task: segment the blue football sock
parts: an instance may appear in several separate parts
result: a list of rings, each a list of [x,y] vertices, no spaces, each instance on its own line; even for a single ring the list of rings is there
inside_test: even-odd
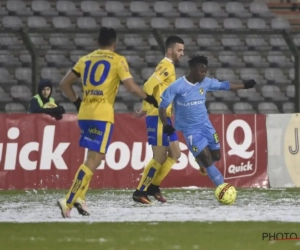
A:
[[[218,169],[215,165],[211,165],[210,167],[206,168],[206,171],[209,177],[216,187],[217,186],[218,186],[224,183],[224,179],[222,175]]]

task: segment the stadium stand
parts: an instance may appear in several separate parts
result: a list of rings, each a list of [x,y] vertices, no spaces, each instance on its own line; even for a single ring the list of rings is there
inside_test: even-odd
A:
[[[168,35],[177,34],[184,38],[186,46],[186,54],[177,69],[177,77],[184,75],[187,69],[187,57],[197,52],[209,56],[209,76],[223,80],[240,81],[253,78],[258,82],[257,88],[251,91],[223,92],[207,93],[209,113],[270,113],[293,112],[295,92],[294,81],[294,61],[293,56],[280,32],[284,30],[295,30],[292,41],[300,48],[300,6],[272,1],[268,3],[244,0],[239,2],[229,1],[51,1],[42,0],[36,1],[18,0],[0,1],[0,32],[0,112],[26,112],[28,101],[35,91],[32,82],[33,76],[51,79],[54,85],[53,97],[69,112],[75,112],[75,108],[58,89],[59,82],[63,76],[82,55],[96,49],[96,30],[102,25],[116,28],[119,32],[118,52],[126,56],[132,70],[132,75],[141,86],[152,73],[155,66],[163,55],[161,43]],[[128,112],[140,106],[139,100],[126,92],[121,84],[115,105],[117,112]],[[32,72],[33,65],[30,49],[33,48],[37,58],[36,72]],[[79,81],[75,91],[82,95]],[[29,45],[23,41],[29,40]],[[273,31],[268,33],[263,30]]]

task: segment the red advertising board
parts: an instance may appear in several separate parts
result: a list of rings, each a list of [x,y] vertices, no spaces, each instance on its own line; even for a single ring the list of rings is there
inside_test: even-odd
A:
[[[57,121],[45,115],[22,114],[1,114],[0,121],[0,189],[38,189],[42,188],[55,189],[65,189],[70,186],[75,173],[85,157],[85,150],[78,147],[79,131],[77,124],[76,115],[65,115],[63,120]],[[224,175],[226,181],[238,187],[268,187],[267,170],[267,156],[266,119],[264,115],[211,115],[210,118],[218,133],[222,149],[222,160],[215,164]],[[133,119],[130,114],[117,114],[112,139],[105,159],[99,167],[94,176],[90,188],[135,188],[142,172],[144,166],[152,157],[151,147],[147,143],[146,127],[144,119]],[[190,152],[189,154],[185,141],[179,132],[180,144],[182,152],[181,157],[163,183],[162,187],[187,187],[191,186],[204,187],[214,187],[208,177],[201,176],[198,171],[198,167]]]

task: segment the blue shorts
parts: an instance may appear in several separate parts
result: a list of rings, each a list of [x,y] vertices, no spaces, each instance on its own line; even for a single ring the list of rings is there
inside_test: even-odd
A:
[[[165,135],[167,134],[163,134],[163,125],[160,120],[158,116],[147,116],[146,118],[146,122],[148,138],[148,143],[153,146],[169,146],[169,143],[174,141],[178,141],[178,138],[176,133],[175,132],[170,136]],[[169,124],[173,124],[170,118],[168,118],[168,119]]]
[[[207,146],[212,150],[219,150],[220,148],[220,144],[219,140],[218,135],[212,125],[208,124],[204,124],[200,128],[193,130],[186,131],[182,131],[189,149],[191,153],[192,153],[194,157],[197,157],[203,149]]]
[[[83,147],[93,151],[99,152],[105,154],[109,145],[111,139],[113,128],[113,124],[109,122],[93,120],[78,120],[78,123],[81,130],[81,135],[79,143],[80,147]]]

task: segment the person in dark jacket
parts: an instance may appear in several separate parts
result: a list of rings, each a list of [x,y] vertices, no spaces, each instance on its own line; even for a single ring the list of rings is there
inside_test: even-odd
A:
[[[39,83],[38,90],[38,94],[35,95],[31,100],[29,106],[29,113],[42,113],[51,115],[53,117],[58,120],[62,119],[62,116],[65,112],[64,108],[56,103],[54,98],[51,97],[53,87],[51,81],[47,79],[41,79]]]

